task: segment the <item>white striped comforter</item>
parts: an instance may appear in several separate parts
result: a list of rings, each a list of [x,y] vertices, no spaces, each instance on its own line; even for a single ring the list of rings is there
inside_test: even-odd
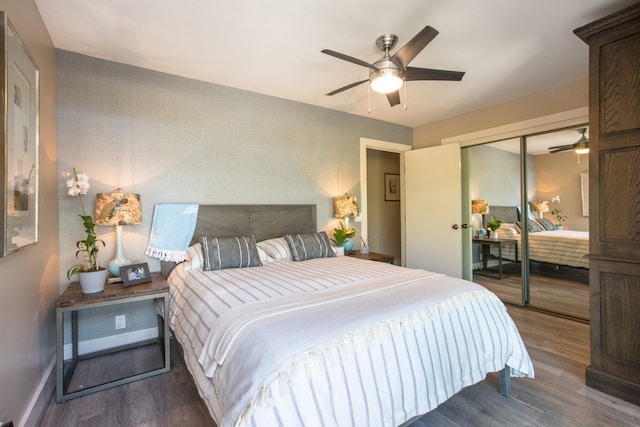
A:
[[[364,261],[348,257],[310,260],[298,263],[285,261],[269,263],[261,267],[205,272],[198,270],[186,273],[179,265],[168,279],[171,285],[170,324],[183,349],[187,365],[212,416],[219,426],[288,426],[341,425],[393,426],[432,409],[462,388],[482,380],[487,373],[499,370],[507,363],[512,369],[512,375],[533,377],[533,367],[515,326],[498,299],[485,289],[472,283],[440,275],[427,274],[418,280],[408,280],[416,271],[386,264]],[[233,308],[249,303],[263,306],[268,299],[288,301],[294,296],[336,287],[344,289],[390,285],[396,276],[403,277],[410,285],[392,287],[400,292],[384,290],[382,299],[355,300],[326,312],[314,311],[308,326],[286,314],[278,324],[286,331],[257,328],[272,334],[265,340],[259,335],[248,335],[279,348],[294,340],[297,345],[266,366],[263,359],[272,359],[271,351],[261,347],[246,352],[247,342],[240,341],[239,353],[250,357],[230,357],[208,379],[198,359],[218,318]],[[392,308],[387,317],[381,312]],[[328,328],[332,322],[338,329]]]
[[[529,260],[573,267],[589,268],[589,235],[588,231],[562,230],[553,230],[531,233],[528,234],[529,238]],[[505,246],[503,249],[503,258],[514,259],[515,256],[513,246]],[[519,252],[518,259],[521,260],[521,244],[520,239],[521,235],[517,235]]]

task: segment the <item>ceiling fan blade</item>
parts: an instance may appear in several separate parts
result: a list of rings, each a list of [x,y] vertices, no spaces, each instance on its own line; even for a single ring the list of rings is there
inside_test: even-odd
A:
[[[387,93],[386,96],[391,107],[400,104],[400,98],[399,91],[394,91],[396,92]]]
[[[429,26],[426,26],[389,59],[400,68],[405,68],[440,32]]]
[[[332,96],[336,94],[354,87],[369,81],[370,80],[367,79],[356,82],[355,82],[340,88],[326,94],[328,96]]]
[[[323,49],[321,52],[334,57],[365,67],[372,69],[376,69],[378,68],[362,60],[331,50],[327,49]]]
[[[570,145],[565,145],[559,146],[549,147],[548,151],[550,152],[548,153],[554,153],[563,151],[572,150],[575,146],[575,144],[568,144]]]
[[[425,80],[437,80],[456,81],[460,81],[466,72],[442,70],[423,68],[407,67],[405,75],[405,79],[408,81]]]

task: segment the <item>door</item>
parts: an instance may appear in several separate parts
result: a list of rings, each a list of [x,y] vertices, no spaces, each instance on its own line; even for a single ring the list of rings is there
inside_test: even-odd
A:
[[[461,224],[462,215],[461,166],[460,148],[458,144],[448,144],[439,146],[409,151],[404,154],[404,193],[403,202],[405,218],[405,259],[407,267],[420,268],[462,278],[462,243],[463,239]]]

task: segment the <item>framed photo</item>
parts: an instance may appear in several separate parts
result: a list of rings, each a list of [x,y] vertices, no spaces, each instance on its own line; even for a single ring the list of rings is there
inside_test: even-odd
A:
[[[2,149],[0,149],[0,168],[4,180],[1,193],[3,205],[1,235],[0,256],[4,257],[20,249],[38,243],[39,159],[39,71],[35,63],[4,12],[0,12],[0,42],[5,47],[0,56],[0,71],[6,93],[0,107],[2,118],[0,122],[0,130]]]
[[[385,193],[385,201],[400,201],[400,175],[396,174],[384,173]]]
[[[139,284],[150,282],[152,281],[151,273],[150,272],[147,263],[141,263],[139,264],[134,264],[120,267],[120,275],[123,281],[123,286],[126,287]]]

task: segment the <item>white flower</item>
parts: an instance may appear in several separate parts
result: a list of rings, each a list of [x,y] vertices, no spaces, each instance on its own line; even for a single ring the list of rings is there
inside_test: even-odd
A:
[[[66,172],[65,171],[64,176],[68,178],[66,182],[68,189],[68,194],[71,196],[86,195],[90,187],[89,180],[89,176],[83,173],[76,173],[74,169],[74,174]]]
[[[561,203],[560,198],[560,196],[556,195],[551,199],[551,202],[554,202]]]

